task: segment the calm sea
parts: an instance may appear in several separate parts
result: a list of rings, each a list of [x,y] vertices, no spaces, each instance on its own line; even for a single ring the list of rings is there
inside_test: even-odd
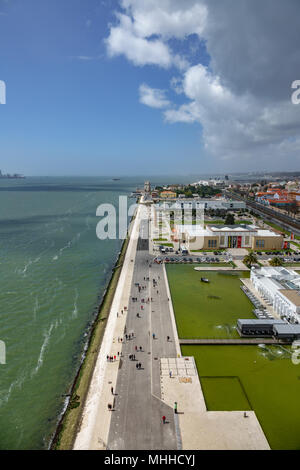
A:
[[[143,185],[144,178],[122,178],[118,181],[108,178],[50,178],[27,178],[23,180],[0,180],[0,339],[6,343],[6,365],[0,365],[0,449],[40,449],[47,448],[65,401],[64,397],[73,381],[87,338],[87,332],[93,320],[122,244],[120,240],[99,240],[96,235],[96,227],[99,219],[96,215],[96,208],[103,203],[113,203],[117,208],[119,195],[128,195],[138,186]],[[162,179],[157,179],[156,184],[161,184]]]
[[[96,226],[99,219],[96,215],[96,207],[102,203],[117,204],[119,195],[127,195],[143,180],[123,179],[117,181],[107,178],[27,178],[23,180],[0,180],[0,339],[6,343],[6,365],[0,365],[0,449],[36,449],[47,448],[65,399],[63,395],[67,392],[78,366],[87,336],[87,332],[94,316],[121,246],[121,240],[100,241],[96,236]]]

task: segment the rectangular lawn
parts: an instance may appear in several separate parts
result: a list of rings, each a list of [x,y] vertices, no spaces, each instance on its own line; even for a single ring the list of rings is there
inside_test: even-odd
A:
[[[166,267],[171,294],[176,320],[179,338],[238,338],[239,336],[236,330],[236,323],[239,318],[255,318],[252,312],[253,307],[252,304],[240,288],[241,284],[240,277],[249,277],[249,272],[225,271],[195,271],[194,266],[188,265],[167,265]],[[208,278],[210,283],[201,282],[201,277]]]

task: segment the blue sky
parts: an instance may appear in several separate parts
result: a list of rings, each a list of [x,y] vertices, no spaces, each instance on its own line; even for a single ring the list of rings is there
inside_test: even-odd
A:
[[[218,128],[212,127],[214,110],[219,114],[218,109],[211,106],[220,80],[229,78],[220,69],[217,76],[210,64],[212,54],[207,52],[206,42],[213,33],[199,32],[198,23],[191,19],[194,14],[188,16],[186,27],[190,34],[180,30],[177,23],[161,23],[161,31],[155,25],[160,24],[160,19],[156,17],[146,27],[145,34],[138,27],[141,18],[151,19],[145,0],[140,1],[139,9],[144,2],[146,10],[136,10],[136,0],[123,0],[123,9],[118,1],[82,0],[0,0],[0,79],[5,81],[7,89],[6,105],[0,105],[1,170],[8,172],[19,172],[29,175],[67,175],[184,174],[258,169],[252,167],[253,160],[248,156],[243,163],[236,153],[250,150],[239,146],[231,148],[230,130],[223,133],[224,126],[221,121]],[[229,113],[235,97],[234,84],[227,81],[231,99],[226,97],[227,89],[222,89],[222,95],[226,98],[220,111],[226,115],[226,105]],[[169,51],[166,65],[159,54],[146,63],[154,43]],[[204,10],[190,10],[203,2],[187,0],[185,12],[179,7],[179,13],[187,17],[189,10],[199,12],[199,24],[204,20]],[[162,0],[160,4],[166,8],[166,14],[173,18],[169,0]],[[115,43],[113,33],[122,34],[128,44]],[[124,26],[115,12],[122,14],[133,23]],[[151,101],[143,96],[142,84],[148,85]],[[155,0],[151,0],[154,14],[157,10]],[[274,152],[275,141],[266,143],[271,147]],[[220,128],[222,135],[220,141],[216,142]],[[268,159],[262,162],[262,169],[266,168]],[[140,45],[145,48],[140,59]],[[202,79],[203,86],[196,88]],[[180,89],[175,91],[174,82]],[[239,115],[234,119],[245,119]]]

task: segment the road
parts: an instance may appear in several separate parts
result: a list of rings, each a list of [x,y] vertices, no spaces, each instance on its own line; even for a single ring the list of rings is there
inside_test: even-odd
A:
[[[148,265],[154,259],[149,254],[149,240],[142,238],[147,238],[148,226],[148,220],[142,220],[141,223],[129,305],[122,349],[123,357],[120,363],[114,399],[114,408],[110,426],[108,442],[108,450],[115,450],[146,449],[151,450],[164,449],[168,450],[177,449],[176,428],[173,409],[168,406],[161,400],[160,373],[160,357],[176,357],[176,352],[167,295],[162,266],[157,264]],[[134,333],[134,338],[126,341],[125,334]],[[140,293],[136,283],[146,287]],[[130,354],[135,354],[136,361],[129,360]],[[167,416],[166,424],[162,424],[162,416]],[[147,302],[148,297],[154,300],[144,303],[140,301],[144,298]],[[142,347],[141,351],[135,352],[135,346]],[[139,361],[142,365],[141,369],[135,368]],[[157,286],[153,287],[153,277],[157,282]],[[138,301],[134,302],[132,297],[137,297]],[[155,332],[155,339],[151,336]],[[170,340],[166,341],[169,335]]]

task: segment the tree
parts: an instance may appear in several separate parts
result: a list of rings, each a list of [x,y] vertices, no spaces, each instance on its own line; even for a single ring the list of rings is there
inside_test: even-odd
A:
[[[275,257],[269,262],[270,266],[276,267],[278,266],[282,266],[283,264],[282,260],[280,258],[276,257]]]
[[[228,213],[226,216],[225,221],[225,225],[234,225],[235,221],[234,220],[234,215],[232,213]]]
[[[258,261],[256,255],[251,251],[249,254],[244,257],[243,262],[245,264],[248,266],[250,266],[254,264],[257,264]]]

